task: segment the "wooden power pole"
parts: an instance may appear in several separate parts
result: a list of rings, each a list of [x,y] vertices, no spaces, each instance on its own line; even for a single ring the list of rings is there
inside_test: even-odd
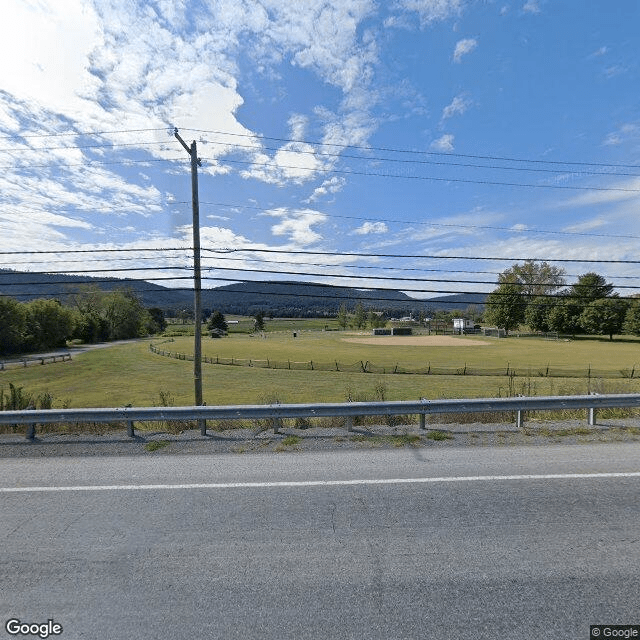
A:
[[[201,162],[197,155],[197,147],[195,139],[189,147],[179,135],[178,128],[174,128],[174,135],[190,156],[191,162],[193,229],[193,252],[194,274],[194,308],[195,322],[194,367],[195,406],[203,406],[202,377],[202,364],[201,337],[202,325],[201,280],[200,237],[198,187],[198,174],[197,169]],[[200,433],[206,436],[206,420],[199,420]]]

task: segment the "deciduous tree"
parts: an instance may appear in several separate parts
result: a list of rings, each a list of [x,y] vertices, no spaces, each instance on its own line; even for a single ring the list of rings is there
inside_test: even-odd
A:
[[[510,282],[505,282],[487,296],[485,318],[488,323],[493,324],[500,328],[504,328],[507,333],[516,328],[523,322],[525,317],[526,301],[521,291],[521,285]]]
[[[628,307],[627,302],[617,297],[609,297],[595,300],[585,307],[580,316],[580,324],[587,333],[599,335],[609,335],[609,339],[613,341],[613,335],[621,333],[626,314]]]

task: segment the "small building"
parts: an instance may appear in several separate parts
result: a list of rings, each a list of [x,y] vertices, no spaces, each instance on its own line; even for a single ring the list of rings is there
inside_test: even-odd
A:
[[[468,331],[473,331],[475,326],[474,321],[469,319],[463,318],[454,318],[453,321],[454,333],[458,334],[462,334]]]

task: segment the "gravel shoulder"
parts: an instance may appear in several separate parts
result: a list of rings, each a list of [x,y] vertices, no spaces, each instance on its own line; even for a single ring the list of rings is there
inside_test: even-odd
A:
[[[0,435],[0,458],[27,457],[53,457],[135,455],[154,456],[172,454],[259,453],[283,454],[304,451],[333,451],[331,450],[412,447],[416,448],[453,447],[505,447],[517,445],[565,444],[578,445],[587,443],[632,442],[640,441],[640,420],[636,419],[605,420],[594,426],[588,426],[584,420],[553,422],[528,422],[522,430],[511,424],[487,424],[483,423],[428,425],[426,430],[421,430],[417,424],[394,426],[379,425],[355,426],[351,432],[341,427],[282,428],[277,435],[272,430],[259,427],[216,430],[210,429],[205,437],[196,429],[174,432],[153,428],[146,429],[138,427],[133,438],[128,436],[126,430],[99,430],[89,433],[39,433],[33,441],[27,440],[22,433]]]

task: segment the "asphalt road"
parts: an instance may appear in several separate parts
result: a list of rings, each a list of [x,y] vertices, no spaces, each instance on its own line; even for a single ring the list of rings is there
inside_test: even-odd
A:
[[[52,619],[63,627],[61,638],[225,638],[367,638],[589,639],[589,624],[640,624],[640,443],[570,446],[386,450],[249,455],[4,459],[0,468],[0,585],[0,637],[11,637],[3,627],[7,619],[39,623]]]

